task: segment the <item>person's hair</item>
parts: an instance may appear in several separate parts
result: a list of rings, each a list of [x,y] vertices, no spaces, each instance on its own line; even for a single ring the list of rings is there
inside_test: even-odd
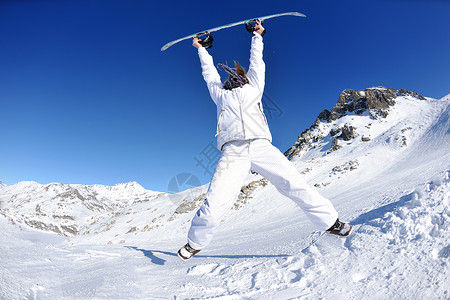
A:
[[[236,73],[242,76],[246,79],[246,83],[249,83],[249,81],[246,75],[246,73],[245,68],[241,66],[238,62],[234,61],[235,66],[236,70]]]

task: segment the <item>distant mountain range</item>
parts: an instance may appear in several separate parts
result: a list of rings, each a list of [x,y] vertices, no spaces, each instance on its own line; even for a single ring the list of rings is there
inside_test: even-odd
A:
[[[98,215],[113,214],[139,203],[147,202],[166,194],[146,190],[136,182],[122,183],[112,186],[52,183],[43,185],[32,181],[28,181],[9,186],[4,185],[0,191],[0,214],[4,215],[13,223],[22,223],[38,229],[50,231],[69,236],[82,234],[89,230],[89,226],[86,222]]]

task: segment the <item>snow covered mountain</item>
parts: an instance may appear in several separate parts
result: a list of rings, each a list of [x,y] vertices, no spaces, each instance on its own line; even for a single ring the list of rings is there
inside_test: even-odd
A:
[[[12,223],[18,223],[25,224],[31,227],[47,231],[52,231],[62,235],[69,236],[81,234],[86,234],[91,230],[93,223],[112,215],[116,216],[139,203],[148,202],[165,194],[146,190],[142,186],[135,182],[124,183],[113,186],[70,184],[53,183],[44,185],[34,182],[21,182],[11,186],[3,186],[0,195],[0,213]]]
[[[258,175],[250,174],[234,206],[219,228],[211,245],[187,263],[176,258],[176,251],[184,244],[189,223],[195,210],[205,198],[206,185],[174,195],[147,191],[136,183],[111,187],[55,184],[45,185],[29,182],[0,187],[0,228],[4,234],[0,249],[0,299],[205,299],[448,299],[450,295],[450,151],[450,95],[438,100],[425,97],[410,91],[376,87],[360,91],[344,90],[333,110],[322,112],[310,128],[303,131],[293,145],[285,154],[310,183],[333,202],[343,220],[349,220],[356,230],[347,240],[318,233],[294,204],[279,194],[273,186]]]
[[[395,105],[397,97],[401,97],[399,100],[410,97],[420,100],[426,100],[423,96],[414,92],[408,91],[403,89],[397,90],[391,88],[377,87],[359,91],[348,89],[342,92],[337,103],[331,111],[323,110],[319,115],[317,119],[311,127],[303,132],[291,148],[285,153],[287,157],[292,158],[299,156],[302,151],[317,146],[317,142],[323,142],[323,139],[329,134],[333,142],[331,151],[341,148],[338,144],[339,140],[349,141],[358,135],[355,131],[355,122],[353,117],[350,121],[347,117],[344,122],[351,121],[345,124],[341,127],[342,122],[333,122],[344,116],[365,116],[370,115],[370,120],[374,120],[387,117],[389,113],[389,108]],[[371,137],[362,135],[361,140],[365,142],[369,142]],[[363,126],[372,126],[373,122],[371,122]],[[332,126],[323,126],[323,123],[328,123]],[[365,120],[368,118],[360,119]]]

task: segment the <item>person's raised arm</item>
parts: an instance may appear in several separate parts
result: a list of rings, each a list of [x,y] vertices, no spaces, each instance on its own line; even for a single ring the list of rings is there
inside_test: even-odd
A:
[[[198,52],[201,64],[203,77],[206,83],[212,99],[217,105],[217,100],[220,95],[223,91],[220,76],[214,64],[212,57],[202,45],[200,39],[194,37],[193,42],[193,46],[198,49]]]
[[[265,64],[263,60],[263,40],[262,36],[265,32],[265,29],[260,22],[258,22],[254,27],[253,35],[251,43],[250,59],[250,63],[248,73],[247,71],[247,76],[251,84],[256,87],[263,93],[265,81]]]

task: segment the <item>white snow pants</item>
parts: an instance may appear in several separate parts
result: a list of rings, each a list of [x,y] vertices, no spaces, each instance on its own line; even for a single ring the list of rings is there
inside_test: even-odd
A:
[[[222,155],[217,165],[206,196],[206,200],[194,216],[188,235],[188,242],[192,248],[199,250],[207,246],[213,238],[214,231],[227,211],[231,208],[239,193],[242,185],[250,170],[255,171],[270,181],[280,193],[290,198],[302,209],[311,221],[320,230],[325,230],[331,227],[336,221],[338,214],[330,201],[322,196],[312,187],[308,186],[294,166],[283,154],[266,139],[256,139],[248,141],[235,141],[229,142],[223,146]]]

